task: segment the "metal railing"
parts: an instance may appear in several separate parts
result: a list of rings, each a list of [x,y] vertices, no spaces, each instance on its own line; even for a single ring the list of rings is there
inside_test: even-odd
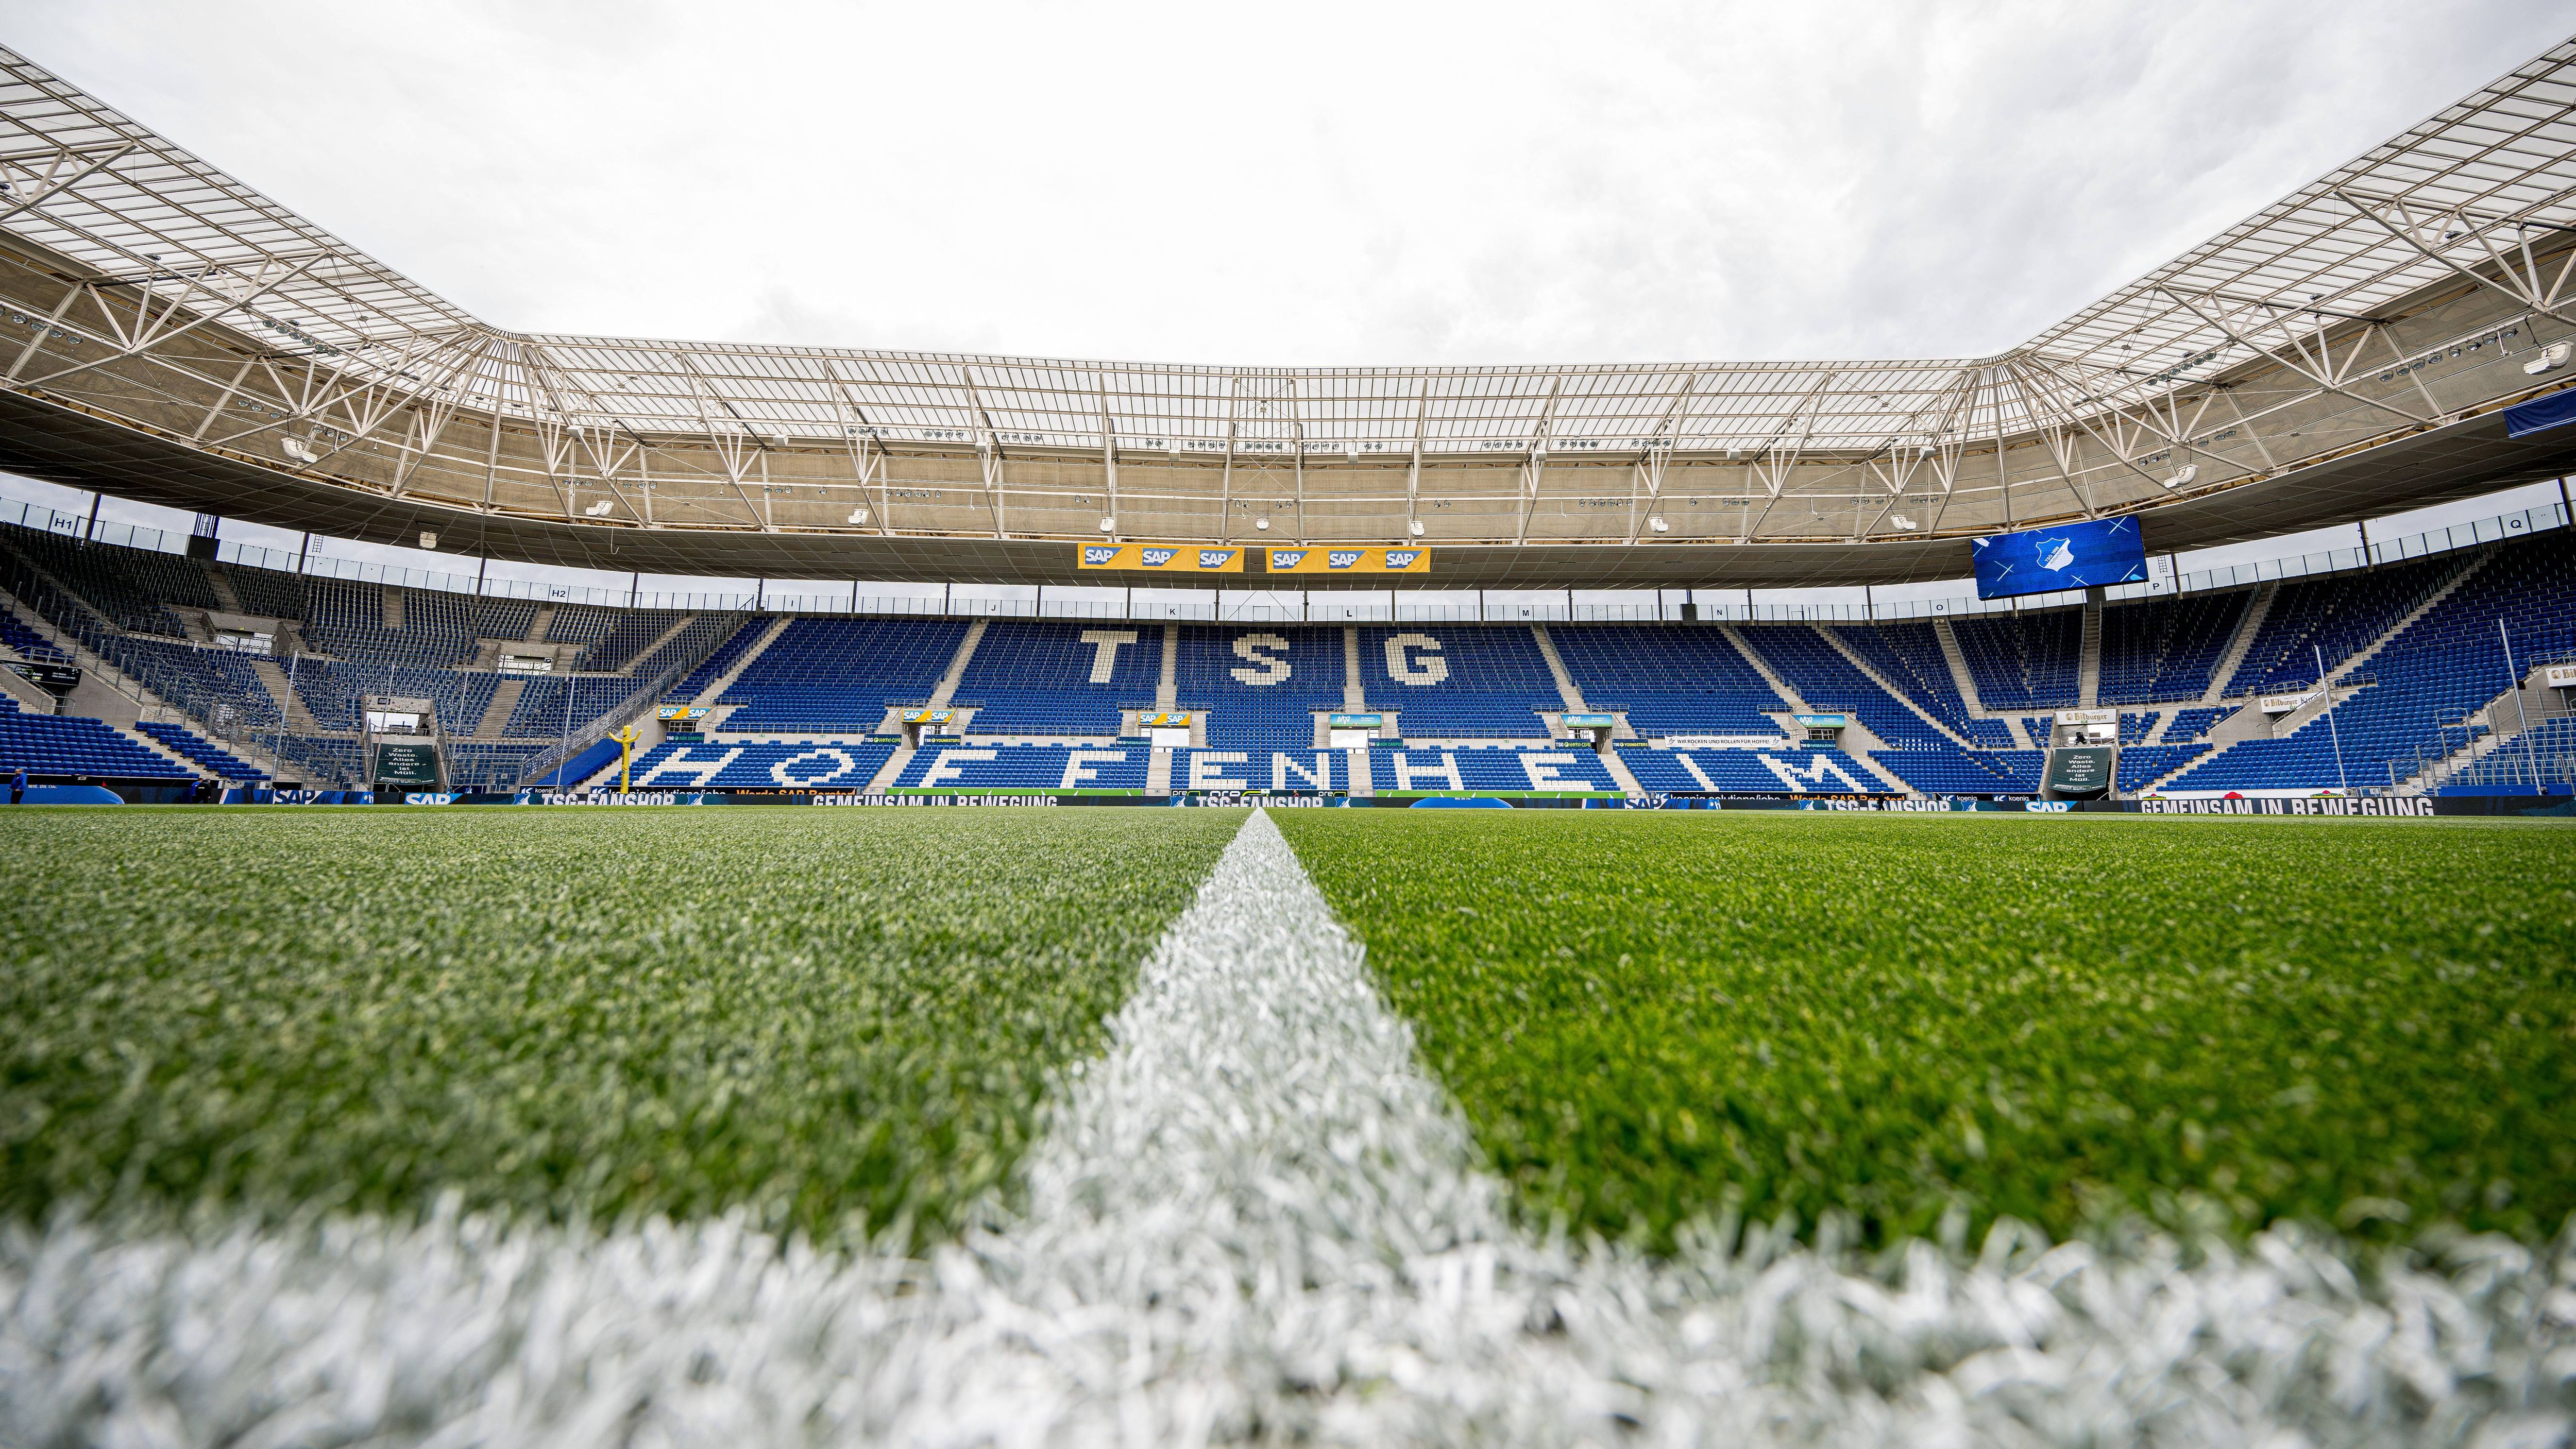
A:
[[[1536,600],[1425,604],[1352,598],[1339,591],[1309,591],[1295,604],[1186,599],[1073,599],[1021,598],[892,596],[800,591],[629,590],[421,569],[226,541],[217,551],[223,562],[315,577],[499,598],[678,611],[1179,622],[1676,622],[1691,605],[1698,620],[1713,622],[1895,622],[2051,609],[2083,603],[2081,589],[1990,600],[1969,596],[1861,602],[1763,602],[1737,590],[1665,589],[1654,602],[1589,603]],[[2304,553],[2108,588],[2111,603],[2201,593],[2278,580],[2345,572],[2490,544],[2568,526],[2567,509],[2554,504],[2353,547]],[[166,553],[184,552],[186,536],[137,526],[88,520],[39,505],[0,501],[0,524],[15,523],[63,536]]]

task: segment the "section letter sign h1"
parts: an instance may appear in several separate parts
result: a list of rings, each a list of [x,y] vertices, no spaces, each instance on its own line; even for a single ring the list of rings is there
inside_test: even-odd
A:
[[[1138,571],[1173,573],[1243,573],[1245,549],[1241,547],[1138,543],[1134,544],[1078,544],[1078,567],[1083,570]]]

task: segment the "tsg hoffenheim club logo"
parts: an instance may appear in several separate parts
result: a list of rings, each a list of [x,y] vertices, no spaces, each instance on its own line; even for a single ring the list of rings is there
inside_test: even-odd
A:
[[[1155,568],[1160,567],[1171,561],[1179,550],[1168,548],[1147,548],[1140,551],[1144,567]]]
[[[2038,539],[2038,561],[2040,566],[2051,571],[2061,571],[2076,561],[2071,545],[2071,540],[2061,537]]]
[[[1106,566],[1114,560],[1120,549],[1113,546],[1085,546],[1083,550],[1084,563],[1095,566]]]

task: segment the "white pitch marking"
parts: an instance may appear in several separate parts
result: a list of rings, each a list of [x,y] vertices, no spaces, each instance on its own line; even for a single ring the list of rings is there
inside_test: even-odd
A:
[[[1410,1031],[1379,1005],[1361,958],[1266,815],[1254,815],[1145,965],[1104,1058],[1067,1075],[1025,1169],[1025,1199],[924,1262],[782,1246],[729,1220],[598,1235],[439,1216],[411,1228],[348,1221],[297,1231],[237,1224],[129,1235],[70,1220],[0,1237],[0,1443],[382,1440],[447,1444],[1187,1444],[1255,1438],[1325,1443],[1940,1444],[2410,1442],[2427,1434],[2557,1444],[2570,1426],[2558,1367],[2576,1347],[2576,1253],[2473,1240],[2440,1272],[2396,1258],[2358,1275],[2347,1253],[2283,1232],[2185,1266],[2168,1240],[2032,1249],[2003,1230],[1976,1261],[1919,1243],[1875,1265],[1723,1228],[1663,1264],[1516,1232],[1453,1107],[1416,1066]]]

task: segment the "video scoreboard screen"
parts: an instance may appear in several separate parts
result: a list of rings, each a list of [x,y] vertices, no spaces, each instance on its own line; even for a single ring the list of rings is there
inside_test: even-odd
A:
[[[2143,581],[2148,577],[2142,530],[2135,517],[2120,517],[1973,539],[1974,572],[1981,600]]]

